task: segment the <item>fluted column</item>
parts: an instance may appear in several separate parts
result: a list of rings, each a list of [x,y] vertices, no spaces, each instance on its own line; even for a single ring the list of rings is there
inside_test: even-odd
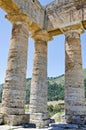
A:
[[[86,110],[85,105],[85,101],[84,84],[84,79],[82,71],[82,63],[81,50],[81,46],[80,35],[78,31],[78,30],[76,31],[71,31],[66,33],[66,38],[65,57],[66,55],[65,60],[66,60],[65,67],[65,111],[67,122],[79,123],[83,123],[84,122],[84,118],[83,120],[83,122],[81,118],[83,114],[84,117]]]
[[[7,66],[5,82],[4,87],[2,99],[2,113],[9,116],[9,119],[5,119],[5,122],[10,123],[10,121],[12,125],[16,125],[17,124],[22,123],[21,120],[22,117],[19,116],[15,117],[17,115],[24,115],[25,113],[24,106],[25,108],[26,88],[26,78],[27,60],[28,42],[28,28],[27,23],[22,22],[18,21],[20,22],[14,22],[13,25],[12,32],[12,36],[10,46],[8,58],[8,62]],[[12,116],[13,115],[15,116]]]
[[[47,41],[43,34],[42,35],[41,33],[42,37],[39,35],[35,34],[34,38],[35,42],[34,60],[33,68],[32,79],[31,84],[30,101],[30,121],[33,123],[35,123],[37,127],[41,127],[47,125],[45,124],[49,124],[49,116],[47,108],[47,94],[48,90],[47,77],[47,48],[48,44],[47,46]]]
[[[35,47],[34,58],[34,62],[33,71],[31,85],[31,91],[30,104],[30,108],[31,112],[39,113],[46,112],[47,112],[47,42],[45,41],[40,40],[36,40],[35,43]]]

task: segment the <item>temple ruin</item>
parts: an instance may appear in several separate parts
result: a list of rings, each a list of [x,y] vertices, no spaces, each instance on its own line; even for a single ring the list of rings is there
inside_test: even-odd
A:
[[[0,7],[7,13],[6,18],[13,24],[12,30],[12,34],[10,43],[10,47],[8,57],[8,63],[7,67],[4,87],[2,99],[2,108],[1,112],[4,118],[3,122],[8,124],[15,125],[26,123],[35,123],[37,127],[42,127],[50,123],[50,117],[48,113],[47,106],[47,50],[48,46],[47,45],[48,41],[53,40],[53,36],[64,34],[65,36],[65,121],[69,123],[74,123],[78,122],[82,124],[86,124],[86,108],[85,103],[84,84],[84,80],[82,72],[82,64],[81,49],[81,45],[80,34],[84,33],[86,26],[86,0],[55,0],[49,4],[44,7],[40,4],[38,0],[0,0]],[[32,37],[34,40],[34,48],[35,46],[34,59],[32,77],[31,85],[30,100],[30,113],[25,115],[24,105],[25,107],[26,85],[26,81],[27,59],[28,37]],[[58,71],[58,67],[57,69],[56,71]]]

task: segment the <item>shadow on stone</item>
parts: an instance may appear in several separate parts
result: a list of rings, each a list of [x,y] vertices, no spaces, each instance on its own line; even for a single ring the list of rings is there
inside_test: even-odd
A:
[[[49,130],[79,130],[79,126],[75,124],[50,124],[49,126]]]
[[[55,123],[55,119],[50,119],[50,123]]]
[[[21,125],[23,126],[21,127],[26,128],[36,128],[36,124],[28,123],[26,123]]]

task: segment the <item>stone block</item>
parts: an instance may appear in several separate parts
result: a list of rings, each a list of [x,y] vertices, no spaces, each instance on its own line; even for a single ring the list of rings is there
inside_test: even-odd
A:
[[[63,122],[71,123],[72,121],[71,120],[71,116],[67,114],[68,115],[64,115],[63,120]]]
[[[21,125],[25,123],[29,123],[29,114],[25,114],[23,115],[5,115],[4,118],[4,123],[10,125],[14,126],[19,125]]]
[[[32,123],[36,124],[37,129],[38,128],[41,128],[45,126],[48,126],[51,120],[50,121],[49,114],[47,113],[31,113],[30,116],[30,123]]]
[[[84,125],[85,123],[85,115],[83,116],[78,116],[80,115],[77,116],[73,116],[72,118],[72,122],[79,125]]]

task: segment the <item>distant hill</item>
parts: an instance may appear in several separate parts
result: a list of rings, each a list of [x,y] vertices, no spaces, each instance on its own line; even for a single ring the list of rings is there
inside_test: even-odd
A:
[[[58,84],[60,84],[64,85],[65,80],[64,75],[64,74],[57,77],[53,77],[49,78],[48,79],[51,84],[54,82]],[[86,67],[84,70],[83,68],[83,74],[85,80],[86,78]]]
[[[64,75],[64,74],[57,77],[49,77],[48,80],[52,85],[53,81],[55,83],[64,85]]]
[[[49,77],[48,80],[48,99],[49,101],[62,100],[64,99],[64,75],[64,74],[57,77]],[[26,90],[26,102],[29,103],[30,91],[31,78],[29,78],[27,79]],[[83,69],[83,73],[84,77],[85,81],[84,79],[84,85],[86,89],[86,69]],[[0,100],[1,102],[1,97],[3,88],[3,84],[1,84],[0,87]],[[85,88],[85,92],[86,94],[86,90]]]

